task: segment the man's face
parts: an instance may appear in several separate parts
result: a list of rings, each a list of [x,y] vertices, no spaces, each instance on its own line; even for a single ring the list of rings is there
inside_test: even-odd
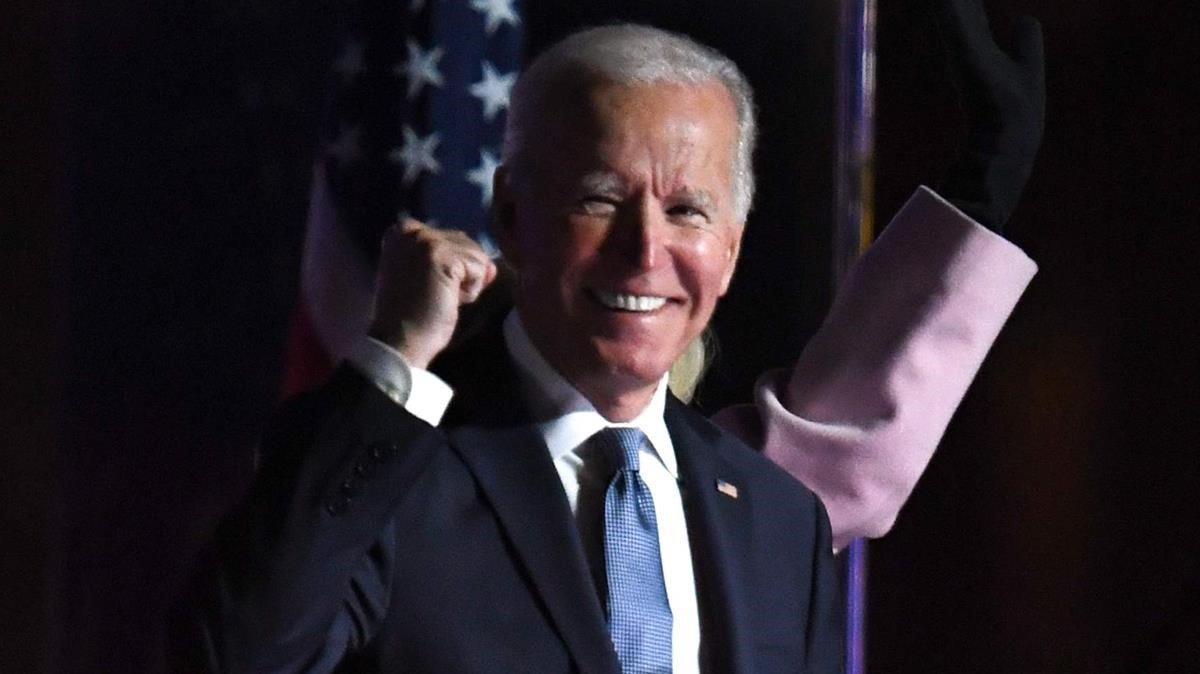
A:
[[[742,228],[734,209],[732,171],[737,134],[736,111],[731,97],[721,83],[700,85],[599,85],[556,102],[528,151],[524,174],[514,176],[497,201],[501,216],[501,243],[506,259],[518,270],[517,307],[532,340],[551,364],[589,398],[620,396],[654,387],[686,347],[707,325],[719,297],[726,293],[735,266]]]

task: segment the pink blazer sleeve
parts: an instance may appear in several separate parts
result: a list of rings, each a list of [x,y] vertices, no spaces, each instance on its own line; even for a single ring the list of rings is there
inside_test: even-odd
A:
[[[1038,267],[1008,241],[975,223],[927,187],[916,192],[850,273],[820,330],[811,340],[792,369],[767,372],[757,382],[755,406],[743,405],[721,411],[714,419],[750,442],[821,497],[830,515],[836,550],[858,537],[878,537],[887,532],[929,461],[951,417],[997,335]]]

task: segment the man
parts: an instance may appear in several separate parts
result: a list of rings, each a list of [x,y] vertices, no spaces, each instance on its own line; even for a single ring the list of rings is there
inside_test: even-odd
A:
[[[739,72],[722,56],[675,36],[642,27],[619,26],[578,33],[537,59],[517,86],[503,166],[495,180],[496,228],[505,259],[516,271],[515,308],[501,327],[447,354],[461,305],[473,301],[497,273],[494,264],[466,237],[404,222],[384,242],[373,336],[324,390],[291,404],[264,445],[264,463],[247,502],[222,528],[205,634],[208,660],[220,671],[587,671],[839,671],[841,658],[828,518],[815,495],[750,448],[702,419],[666,393],[666,373],[703,329],[732,278],[751,194],[752,104]],[[853,433],[881,416],[886,391],[860,405],[814,401],[791,391],[797,407],[816,413],[791,439]],[[929,195],[914,206],[933,219],[961,218]],[[446,386],[424,370],[437,358],[454,394],[444,420]],[[814,375],[839,393],[839,375]],[[1013,289],[1025,281],[993,272]],[[834,316],[857,313],[853,300]]]

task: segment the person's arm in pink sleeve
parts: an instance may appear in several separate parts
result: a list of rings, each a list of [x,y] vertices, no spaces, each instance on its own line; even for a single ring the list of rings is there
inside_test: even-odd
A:
[[[1014,29],[1014,50],[1007,52],[994,41],[981,0],[935,0],[933,15],[967,124],[957,160],[946,174],[938,194],[921,187],[850,274],[825,322],[791,371],[765,373],[756,389],[757,415],[747,406],[719,416],[821,497],[830,513],[835,549],[860,536],[886,534],[930,459],[950,419],[990,347],[1037,268],[1032,261],[999,234],[1021,197],[1042,138],[1045,105],[1044,52],[1040,24],[1031,17],[1019,17]]]
[[[929,461],[951,417],[997,335],[1037,268],[1016,246],[977,224],[929,189],[920,188],[849,275],[826,320],[792,369],[764,373],[756,388],[757,415],[749,405],[725,410],[713,418],[754,444],[821,497],[830,515],[836,549],[859,536],[877,537],[887,532]]]

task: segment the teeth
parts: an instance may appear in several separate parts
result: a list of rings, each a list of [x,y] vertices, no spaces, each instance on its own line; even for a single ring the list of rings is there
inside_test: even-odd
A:
[[[663,297],[648,296],[614,293],[603,291],[596,291],[596,295],[602,304],[611,309],[618,309],[626,311],[647,312],[656,310],[663,306],[667,300]]]

